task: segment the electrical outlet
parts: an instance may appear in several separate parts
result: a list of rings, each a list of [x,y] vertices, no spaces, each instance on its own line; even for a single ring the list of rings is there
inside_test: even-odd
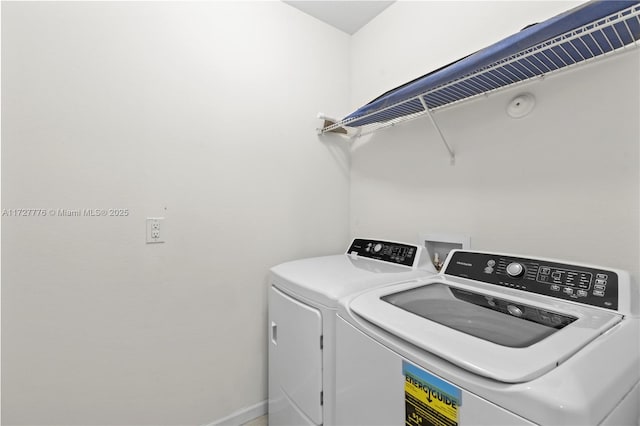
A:
[[[157,243],[165,243],[164,234],[164,218],[160,217],[155,218],[146,218],[146,244]]]

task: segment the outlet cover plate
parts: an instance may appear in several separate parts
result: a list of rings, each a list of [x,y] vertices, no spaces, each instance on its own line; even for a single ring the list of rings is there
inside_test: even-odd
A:
[[[165,241],[164,237],[165,233],[164,224],[164,217],[151,217],[146,219],[146,243],[149,244],[160,243],[164,243]]]

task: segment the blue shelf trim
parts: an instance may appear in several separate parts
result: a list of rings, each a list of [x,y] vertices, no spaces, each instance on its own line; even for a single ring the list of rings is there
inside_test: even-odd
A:
[[[640,1],[619,1],[601,0],[592,1],[538,24],[534,25],[454,63],[386,93],[333,125],[325,128],[323,132],[342,127],[359,127],[371,125],[382,127],[425,114],[422,100],[432,110],[517,83],[535,78],[612,52],[637,42],[640,38]]]

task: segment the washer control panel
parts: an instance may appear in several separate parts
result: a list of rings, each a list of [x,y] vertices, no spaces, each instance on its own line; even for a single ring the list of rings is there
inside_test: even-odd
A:
[[[444,273],[487,283],[516,289],[614,310],[618,310],[618,277],[615,272],[594,268],[528,258],[511,257],[503,255],[458,251],[452,254]]]
[[[401,265],[413,267],[416,263],[419,250],[418,246],[386,241],[363,239],[354,239],[351,245],[347,251],[347,254],[355,254],[360,257],[364,257],[378,260]]]

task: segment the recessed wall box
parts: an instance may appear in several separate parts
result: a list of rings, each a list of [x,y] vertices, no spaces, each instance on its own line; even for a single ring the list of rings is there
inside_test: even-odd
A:
[[[439,272],[445,260],[450,251],[456,249],[470,249],[470,237],[468,236],[452,234],[420,234],[419,237],[420,244],[424,245],[427,255],[435,267]]]

